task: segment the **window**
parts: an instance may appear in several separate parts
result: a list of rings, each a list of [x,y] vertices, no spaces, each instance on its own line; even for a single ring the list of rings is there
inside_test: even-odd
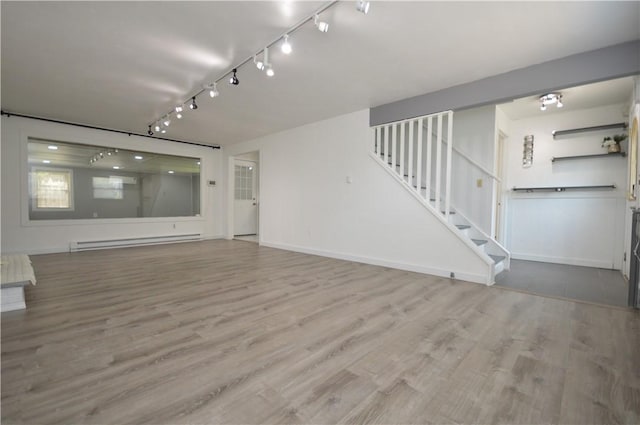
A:
[[[253,197],[253,166],[235,165],[235,200],[251,200]]]
[[[93,197],[96,199],[110,199],[119,200],[123,199],[123,178],[119,177],[112,176],[108,177],[92,177],[93,191]]]
[[[73,176],[71,170],[34,168],[32,180],[34,188],[32,192],[34,209],[42,209],[73,210]]]

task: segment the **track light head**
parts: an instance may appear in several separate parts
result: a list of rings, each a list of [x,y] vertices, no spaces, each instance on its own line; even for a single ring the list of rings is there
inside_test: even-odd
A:
[[[314,23],[320,32],[328,32],[329,26],[329,24],[328,23],[324,21],[320,21],[319,15],[317,13],[314,17]]]
[[[178,119],[182,119],[183,117],[182,113],[176,113],[176,118]]]
[[[179,105],[175,107],[175,112],[178,113],[182,112],[183,110],[183,106],[181,105]]]
[[[356,10],[366,15],[368,13],[370,6],[370,1],[357,0]]]
[[[268,64],[266,70],[266,75],[270,77],[271,77],[275,75],[275,73],[271,65],[272,64]]]
[[[292,52],[292,47],[290,43],[289,42],[289,36],[287,33],[283,38],[283,42],[281,46],[281,50],[283,53],[288,55],[289,54]]]
[[[163,124],[166,128],[167,127],[170,125],[171,121],[168,117],[165,117],[164,121],[163,119]]]
[[[235,85],[239,85],[239,80],[237,77],[237,70],[235,67],[232,72],[233,72],[233,74],[231,78],[230,76],[229,82],[230,84]]]
[[[264,70],[265,66],[264,67],[264,62],[258,59],[257,56],[258,55],[254,55],[253,61],[257,68],[257,69],[262,70]],[[230,82],[231,84],[231,81]]]
[[[161,130],[161,128],[159,124],[160,123],[156,123],[154,127],[154,130],[157,132]]]
[[[197,105],[195,96],[193,96],[191,102],[189,106],[190,109],[194,110],[198,109],[198,105]]]
[[[151,125],[148,126],[148,130],[147,134],[150,136],[151,136],[155,133],[152,130]]]
[[[217,83],[215,82],[211,84],[210,84],[208,88],[209,90],[209,96],[212,98],[219,96],[219,92],[217,88]]]

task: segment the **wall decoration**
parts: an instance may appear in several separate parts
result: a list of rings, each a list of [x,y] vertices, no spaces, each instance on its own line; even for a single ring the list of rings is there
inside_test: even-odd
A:
[[[523,152],[523,168],[530,168],[533,162],[533,157],[534,135],[527,135],[524,137]]]

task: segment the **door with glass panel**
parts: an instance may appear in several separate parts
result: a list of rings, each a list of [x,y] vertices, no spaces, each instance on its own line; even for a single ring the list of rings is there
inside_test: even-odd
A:
[[[257,234],[257,214],[256,179],[256,163],[252,161],[240,160],[236,160],[234,167],[234,236],[247,235],[253,235]]]

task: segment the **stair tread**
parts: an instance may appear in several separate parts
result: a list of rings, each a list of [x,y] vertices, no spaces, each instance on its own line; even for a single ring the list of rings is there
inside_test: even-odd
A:
[[[493,259],[496,265],[502,261],[506,258],[505,256],[495,255],[489,254],[489,257]]]
[[[461,230],[469,229],[472,226],[468,225],[463,225],[460,224],[456,225],[457,228]]]
[[[488,241],[487,240],[479,239],[472,239],[472,240],[475,244],[479,246],[488,243]]]

